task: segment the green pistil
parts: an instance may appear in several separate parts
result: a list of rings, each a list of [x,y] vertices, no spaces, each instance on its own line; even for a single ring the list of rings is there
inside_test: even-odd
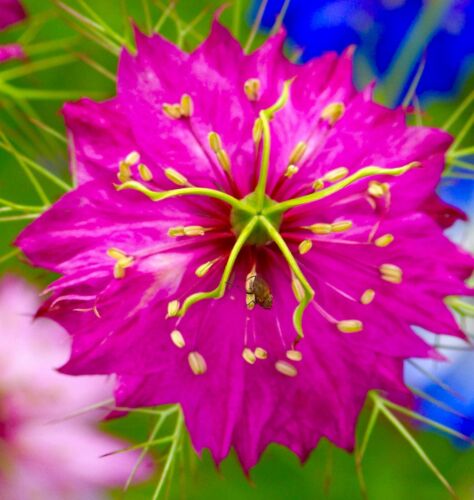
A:
[[[202,292],[193,294],[186,299],[178,312],[177,316],[183,316],[192,305],[202,300],[212,298],[218,298],[222,297],[225,291],[226,285],[230,277],[234,265],[241,250],[251,235],[258,221],[257,217],[254,215],[243,229],[239,235],[230,253],[219,284],[215,289],[209,292]]]
[[[420,166],[420,162],[412,162],[404,166],[395,168],[385,168],[374,166],[365,167],[351,175],[327,188],[323,189],[312,194],[284,201],[284,202],[274,204],[263,211],[263,215],[268,216],[277,213],[283,213],[290,209],[317,201],[327,197],[339,191],[358,180],[369,177],[380,175],[398,176],[403,174],[412,169]]]
[[[306,308],[312,300],[314,296],[314,292],[311,286],[306,279],[287,244],[280,234],[268,220],[265,216],[259,216],[259,218],[267,230],[269,235],[279,248],[286,260],[295,277],[299,280],[304,290],[304,296],[295,310],[293,317],[293,323],[298,335],[299,340],[304,337],[302,323],[303,314]]]
[[[262,125],[262,139],[263,143],[262,147],[261,164],[258,183],[256,189],[256,204],[257,210],[262,211],[265,201],[270,157],[271,141],[270,127],[269,122],[273,119],[274,115],[286,105],[289,97],[289,89],[293,81],[294,80],[289,80],[284,83],[282,94],[274,105],[264,110],[260,111],[259,115]]]
[[[115,187],[119,191],[126,189],[132,189],[140,192],[144,194],[153,201],[161,201],[169,198],[188,195],[203,196],[220,200],[226,203],[236,210],[251,214],[255,214],[255,211],[248,205],[228,194],[221,191],[208,188],[191,187],[187,188],[181,188],[165,191],[154,191],[137,181],[128,181]]]

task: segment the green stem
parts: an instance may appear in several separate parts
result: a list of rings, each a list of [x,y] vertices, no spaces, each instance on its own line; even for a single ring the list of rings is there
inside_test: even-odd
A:
[[[191,195],[210,197],[224,202],[236,209],[244,211],[250,214],[255,214],[254,210],[249,206],[244,204],[239,200],[223,192],[208,188],[191,187],[187,188],[182,188],[159,192],[151,190],[139,182],[135,181],[128,181],[118,186],[115,188],[119,191],[126,189],[132,189],[141,192],[154,201],[160,201],[171,197]]]
[[[158,33],[161,29],[168,17],[170,17],[172,10],[175,8],[176,4],[176,0],[171,0],[167,5],[163,7],[159,4],[158,5],[164,9],[157,22],[153,28],[153,31]]]
[[[450,166],[452,170],[452,168],[456,167],[465,169],[472,170],[474,169],[474,163],[470,163],[459,159],[455,157],[453,158],[448,158],[448,159],[451,164]]]
[[[3,82],[30,75],[36,72],[45,70],[72,63],[77,61],[73,55],[62,55],[54,57],[46,58],[38,61],[32,62],[26,65],[17,67],[7,70],[1,71],[0,75]]]
[[[232,23],[233,32],[236,39],[239,39],[242,19],[242,0],[234,0],[233,18]]]
[[[259,219],[266,229],[269,235],[279,248],[295,276],[300,282],[303,287],[305,293],[303,298],[295,310],[293,318],[293,322],[299,338],[303,337],[302,319],[305,309],[312,300],[314,296],[314,291],[306,279],[287,244],[275,227],[268,221],[266,217],[259,216]]]
[[[244,53],[249,53],[256,35],[260,26],[268,1],[269,0],[262,0],[259,8],[254,22],[252,25],[250,33],[244,48]]]
[[[405,96],[402,103],[402,108],[407,108],[410,104],[414,97],[415,97],[417,88],[423,74],[424,69],[426,64],[426,60],[427,59],[423,58],[420,63],[418,67],[415,75]]]
[[[34,161],[15,150],[12,145],[8,142],[0,143],[0,148],[2,148],[14,155],[21,165],[23,163],[27,165],[32,169],[36,171],[55,184],[66,191],[68,191],[72,188],[65,182]],[[44,202],[49,204],[49,201],[47,199],[43,199]],[[4,140],[5,142],[5,136],[3,136]]]
[[[148,438],[148,442],[143,448],[128,477],[124,487],[124,492],[128,489],[132,482],[137,472],[139,467],[143,461],[150,448],[150,444],[156,437],[163,424],[165,417],[159,415]]]
[[[6,146],[0,143],[0,147],[2,147],[13,155],[29,180],[30,181],[42,203],[49,206],[50,202],[43,188],[33,173],[24,160],[14,147],[7,137],[3,132],[0,132],[0,136],[3,140],[5,142]]]
[[[400,433],[414,449],[423,461],[432,471],[452,496],[457,497],[452,487],[437,468],[426,453],[414,438],[408,431],[384,404],[383,400],[377,393],[372,393],[372,397],[375,403],[378,407],[380,411],[387,419]]]
[[[17,248],[16,248],[11,251],[1,256],[0,257],[0,263],[3,263],[20,254],[21,250]]]
[[[168,453],[165,464],[160,479],[156,488],[153,495],[152,500],[157,500],[159,497],[168,476],[176,454],[179,445],[181,441],[181,436],[183,428],[183,417],[182,412],[179,412],[173,434],[172,435],[172,444]]]
[[[474,147],[469,147],[467,148],[462,149],[455,151],[451,151],[448,156],[450,158],[456,158],[460,157],[467,156],[474,154]]]
[[[3,205],[11,208],[15,210],[26,212],[42,212],[44,211],[46,207],[40,206],[34,206],[18,204],[2,198],[0,198],[0,205]]]
[[[322,199],[339,191],[356,181],[365,178],[373,176],[381,175],[400,176],[416,166],[414,162],[402,167],[392,168],[384,168],[373,166],[364,167],[355,173],[335,184],[334,184],[329,187],[316,192],[312,194],[288,200],[271,206],[263,211],[263,215],[268,215],[277,212],[283,212],[291,208],[304,205]]]
[[[474,100],[474,91],[472,91],[466,97],[456,110],[444,124],[443,123],[442,129],[449,130],[451,127],[463,113],[469,106]]]
[[[273,35],[277,33],[280,29],[282,25],[285,16],[291,2],[291,0],[285,0],[281,9],[271,30],[270,35]]]
[[[24,220],[31,220],[35,219],[39,216],[38,215],[30,214],[26,214],[24,215],[10,216],[4,217],[0,217],[0,223],[9,222],[14,222]]]
[[[474,318],[474,305],[462,300],[455,296],[450,296],[445,299],[445,303],[452,308],[457,312],[462,315],[466,315]]]
[[[365,454],[371,434],[372,434],[373,430],[379,414],[379,409],[377,405],[374,405],[364,434],[363,438],[356,457],[357,462],[361,463]]]
[[[382,398],[385,406],[394,410],[399,413],[430,426],[440,431],[448,434],[459,439],[467,442],[472,444],[472,440],[467,436],[449,427],[439,423],[422,415],[408,409],[402,406],[396,404],[384,398]]]
[[[215,289],[209,292],[201,292],[193,294],[186,299],[180,309],[178,315],[182,317],[192,305],[202,300],[213,298],[220,298],[224,293],[226,285],[238,256],[241,250],[252,233],[258,220],[258,217],[253,217],[244,228],[238,237],[230,253],[219,284]]]
[[[450,149],[451,152],[455,152],[457,147],[460,145],[467,134],[472,127],[474,123],[474,114],[472,114],[468,119],[464,125],[461,130],[456,136],[455,140],[451,146]]]
[[[22,98],[32,100],[72,100],[82,98],[85,92],[84,90],[67,90],[63,91],[59,90],[39,89],[34,88],[14,87],[6,83],[1,82],[0,91],[13,98]],[[105,93],[92,91],[87,93],[90,98],[105,98]]]

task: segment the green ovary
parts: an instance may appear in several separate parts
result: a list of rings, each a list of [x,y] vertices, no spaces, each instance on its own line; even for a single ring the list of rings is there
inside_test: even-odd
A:
[[[269,234],[266,226],[262,221],[263,216],[278,232],[280,227],[282,218],[282,212],[277,212],[264,216],[263,211],[277,204],[266,195],[264,199],[263,206],[260,210],[257,205],[257,194],[254,192],[240,200],[249,211],[238,208],[232,208],[231,215],[231,226],[234,234],[239,235],[253,217],[260,216],[251,234],[245,243],[248,245],[265,245],[273,240]]]

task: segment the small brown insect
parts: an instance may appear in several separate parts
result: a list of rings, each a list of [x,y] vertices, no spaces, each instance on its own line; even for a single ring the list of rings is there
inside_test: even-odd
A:
[[[273,296],[271,292],[270,288],[268,284],[260,275],[255,274],[250,276],[247,280],[246,287],[246,291],[247,295],[251,295],[253,299],[254,303],[260,306],[265,309],[271,309],[273,304]]]

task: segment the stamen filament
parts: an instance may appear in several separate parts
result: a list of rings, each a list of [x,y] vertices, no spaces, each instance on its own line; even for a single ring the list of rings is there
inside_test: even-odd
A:
[[[293,323],[298,335],[298,340],[304,337],[302,323],[303,314],[307,306],[312,300],[314,296],[314,292],[298,265],[291,251],[283,238],[274,226],[263,216],[259,216],[260,221],[265,227],[269,235],[279,248],[286,260],[296,278],[298,279],[304,290],[304,295],[294,312],[293,319]]]
[[[412,169],[420,166],[420,162],[412,162],[401,167],[391,168],[385,168],[374,166],[370,166],[362,168],[358,171],[335,184],[311,194],[281,202],[266,208],[263,212],[264,216],[277,212],[283,212],[292,208],[314,202],[336,193],[349,185],[361,179],[372,176],[383,175],[398,176],[403,174]]]

